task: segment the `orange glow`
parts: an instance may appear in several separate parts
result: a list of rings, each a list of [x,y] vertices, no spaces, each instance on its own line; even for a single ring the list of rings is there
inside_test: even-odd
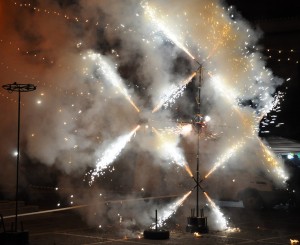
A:
[[[185,169],[190,176],[191,177],[193,177],[193,175],[190,168],[186,162],[184,166],[185,168]]]
[[[195,232],[193,233],[194,237],[199,238],[203,236],[199,233],[199,232]]]
[[[133,132],[136,132],[138,129],[139,131],[140,125],[137,125],[135,129],[134,128]]]
[[[140,112],[140,110],[135,104],[130,97],[126,96],[125,96],[130,103],[135,109],[137,112]]]
[[[208,195],[206,192],[203,192],[205,196],[209,202],[210,204],[213,208],[217,208],[217,206],[216,205]]]

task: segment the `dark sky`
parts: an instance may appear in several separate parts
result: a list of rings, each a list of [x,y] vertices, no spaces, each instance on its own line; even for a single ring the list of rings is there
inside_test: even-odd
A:
[[[272,113],[268,116],[277,115],[276,123],[272,125],[268,128],[270,134],[262,134],[262,136],[275,135],[300,140],[300,128],[299,123],[300,105],[299,101],[300,87],[300,1],[284,0],[240,1],[242,0],[227,0],[228,5],[233,5],[238,13],[252,24],[254,28],[262,30],[263,33],[260,42],[263,52],[267,58],[267,66],[272,69],[273,73],[277,76],[282,78],[286,81],[277,89],[285,94],[281,107],[281,111],[276,113]],[[284,123],[279,128],[277,123]]]
[[[227,0],[228,5],[234,5],[238,11],[242,14],[244,18],[250,20],[269,19],[291,17],[300,16],[299,10],[300,8],[300,2],[296,0],[254,0],[250,1],[232,0]]]

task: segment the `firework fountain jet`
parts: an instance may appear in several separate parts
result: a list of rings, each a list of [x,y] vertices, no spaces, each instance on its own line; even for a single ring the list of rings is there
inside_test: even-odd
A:
[[[174,44],[185,52],[188,56],[194,60],[195,60],[195,58],[187,49],[170,30],[170,28],[168,28],[166,23],[165,23],[157,16],[156,11],[155,9],[150,6],[148,2],[144,3],[146,4],[142,4],[142,6],[144,9],[144,13],[157,28],[158,30],[163,32],[169,40],[171,40]],[[197,63],[200,65],[200,64],[198,61]]]
[[[173,86],[166,91],[161,98],[160,102],[158,103],[152,111],[152,113],[156,112],[157,111],[163,106],[167,107],[169,103],[171,103],[175,101],[175,99],[181,96],[188,83],[194,78],[197,73],[195,72],[193,72],[187,79],[183,81],[177,86]]]
[[[140,125],[136,126],[131,132],[118,138],[102,153],[102,157],[98,160],[96,164],[96,168],[90,173],[91,175],[90,185],[94,182],[95,178],[95,177],[99,177],[99,175],[103,175],[103,171],[114,161],[125,147],[126,145],[131,139],[135,134],[140,127]]]
[[[225,84],[221,81],[220,77],[216,75],[214,77],[212,74],[208,73],[212,80],[215,89],[220,92],[223,96],[229,103],[234,106],[232,107],[241,120],[244,126],[250,129],[248,137],[251,137],[257,140],[263,152],[263,156],[265,159],[268,166],[272,168],[276,176],[284,182],[288,179],[288,176],[284,169],[280,164],[279,161],[275,155],[261,140],[257,135],[257,129],[251,120],[249,121],[242,113],[241,109],[235,105],[238,94],[234,91],[227,88]],[[246,143],[242,139],[240,142],[234,145],[226,152],[222,156],[220,161],[216,162],[214,166],[205,177],[206,178],[220,166],[226,161],[238,150]],[[261,115],[256,117],[256,119],[258,122],[273,108],[277,106],[278,101],[275,97],[275,100],[269,105],[264,108],[260,111]],[[223,93],[222,91],[228,91],[227,93]]]
[[[117,88],[120,93],[124,95],[124,96],[130,103],[135,109],[138,113],[140,110],[132,100],[130,97],[122,79],[118,74],[116,70],[112,68],[112,67],[109,63],[108,59],[100,54],[90,51],[86,54],[91,60],[95,62],[97,67],[97,71],[104,76],[105,79],[115,87]],[[85,55],[83,59],[86,59]]]
[[[184,202],[192,192],[193,191],[189,191],[180,198],[176,200],[172,203],[170,204],[166,207],[162,209],[162,214],[160,219],[158,219],[158,224],[157,222],[158,227],[161,227],[165,225],[165,221],[171,217]],[[154,228],[155,226],[155,224],[152,224],[151,228]]]
[[[218,206],[214,203],[207,193],[207,192],[203,191],[205,192],[203,192],[209,203],[212,208],[213,211],[216,216],[217,220],[216,222],[219,224],[221,229],[226,229],[228,224],[228,222],[224,216],[224,215],[220,210]]]
[[[279,178],[285,183],[288,179],[288,177],[281,165],[279,163],[277,158],[273,152],[258,138],[261,148],[263,152],[263,155],[267,163],[268,167],[270,167],[277,176]]]
[[[205,175],[205,179],[209,177],[212,173],[226,162],[239,150],[245,145],[245,142],[243,140],[239,142],[231,147],[223,154],[222,155],[219,159],[214,165],[212,169]]]
[[[168,155],[165,157],[173,159],[174,162],[178,165],[182,167],[184,167],[187,172],[191,177],[193,176],[190,168],[185,158],[174,143],[166,138],[163,137],[161,133],[159,133],[153,126],[152,129],[156,134],[159,138],[161,142],[162,146],[162,151],[166,153]]]

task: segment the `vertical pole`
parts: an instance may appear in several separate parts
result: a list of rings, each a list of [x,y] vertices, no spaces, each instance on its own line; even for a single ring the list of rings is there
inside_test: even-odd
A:
[[[157,212],[157,208],[155,211],[155,218],[156,228],[156,232],[158,228],[158,223]]]
[[[197,197],[196,204],[196,217],[199,217],[199,186],[199,166],[200,144],[200,127],[203,125],[199,124],[197,128],[197,180],[196,178],[197,186],[196,193]],[[200,68],[199,82],[198,89],[198,98],[197,103],[198,109],[197,113],[200,114],[200,94],[201,90],[202,72],[202,65]]]
[[[196,178],[197,182],[197,185],[196,194],[197,192],[196,196],[197,194],[196,210],[196,217],[199,217],[199,127],[198,130],[198,142],[197,146],[198,150],[197,155],[197,180]]]
[[[19,89],[18,94],[18,123],[17,140],[17,156],[16,173],[16,186],[15,203],[15,230],[17,233],[18,229],[18,194],[19,176],[19,168],[20,150],[20,118],[21,96],[21,92]]]

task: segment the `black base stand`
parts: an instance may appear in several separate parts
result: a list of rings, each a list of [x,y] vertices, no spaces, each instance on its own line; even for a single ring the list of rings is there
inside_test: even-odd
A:
[[[170,235],[170,232],[166,230],[160,230],[152,229],[148,229],[150,230],[145,230],[143,234],[145,239],[160,240],[164,240],[169,239]]]
[[[194,217],[196,216],[187,217],[187,221],[188,225],[187,224],[186,231],[189,232],[193,233],[195,232],[204,233],[208,233],[209,231],[209,229],[207,225],[207,217],[204,217],[203,209],[201,209],[201,217]],[[193,215],[193,211],[192,209],[192,213]]]
[[[29,245],[29,232],[25,231],[7,231],[0,234],[0,244],[3,245]]]
[[[195,232],[204,233],[208,233],[209,230],[207,224],[207,217],[187,217],[188,224],[185,231],[193,233]]]
[[[157,215],[157,211],[156,209],[155,216],[155,220],[156,226],[155,224],[155,229],[149,229],[144,231],[143,234],[143,235],[145,239],[158,240],[164,240],[169,239],[170,235],[170,232],[167,230],[158,229],[158,222]]]
[[[29,245],[29,232],[23,230],[23,223],[21,222],[22,231],[17,231],[16,230],[13,223],[12,224],[11,231],[6,231],[6,226],[5,228],[4,220],[2,215],[0,215],[1,221],[1,225],[3,232],[0,232],[0,244],[3,245]]]

